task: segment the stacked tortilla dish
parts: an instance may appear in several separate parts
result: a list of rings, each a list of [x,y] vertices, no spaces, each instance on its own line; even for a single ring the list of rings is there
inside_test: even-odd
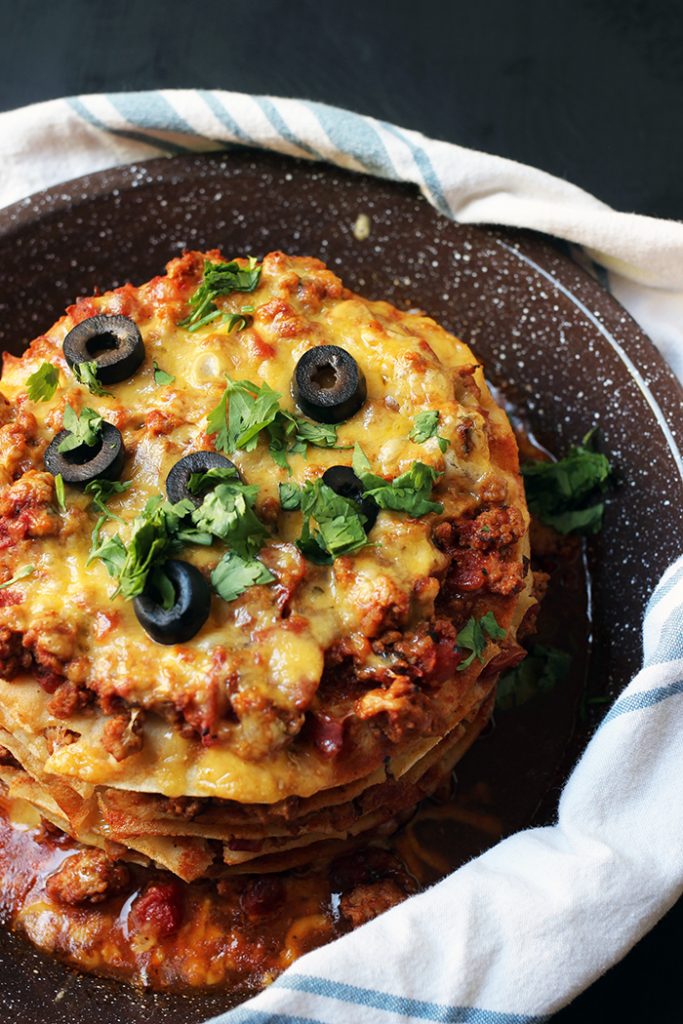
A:
[[[184,879],[284,869],[397,827],[423,797],[433,793],[488,721],[499,671],[523,657],[516,633],[533,606],[527,515],[514,437],[469,348],[421,313],[355,296],[319,261],[271,253],[262,260],[226,260],[215,251],[176,258],[160,278],[79,301],[20,357],[5,355],[0,401],[0,778],[9,795],[83,843],[117,858],[160,865]]]

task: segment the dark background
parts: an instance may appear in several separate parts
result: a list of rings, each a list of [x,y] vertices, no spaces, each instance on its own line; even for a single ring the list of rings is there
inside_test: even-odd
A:
[[[72,93],[197,86],[304,97],[352,108],[447,140],[529,163],[568,179],[619,209],[664,217],[683,218],[683,0],[358,0],[344,4],[323,0],[200,0],[0,0],[0,110]],[[619,965],[553,1019],[560,1024],[683,1020],[677,981],[683,934],[683,909],[680,905]]]

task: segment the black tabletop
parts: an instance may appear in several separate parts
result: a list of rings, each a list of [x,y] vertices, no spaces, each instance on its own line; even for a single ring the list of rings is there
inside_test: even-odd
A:
[[[88,92],[181,87],[218,88],[312,98],[367,113],[447,140],[529,163],[574,182],[619,209],[665,217],[683,218],[683,4],[678,0],[419,0],[368,0],[340,5],[327,0],[260,0],[256,3],[221,0],[61,0],[0,0],[0,110],[63,95]],[[679,905],[626,959],[553,1019],[563,1024],[681,1020],[676,978],[683,931],[683,908]]]

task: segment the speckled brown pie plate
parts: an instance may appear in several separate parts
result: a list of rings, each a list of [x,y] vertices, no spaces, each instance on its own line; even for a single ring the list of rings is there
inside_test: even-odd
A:
[[[561,454],[593,424],[599,424],[601,447],[618,468],[617,485],[607,507],[604,532],[589,547],[592,580],[592,646],[588,684],[592,692],[616,694],[640,664],[640,624],[645,600],[665,566],[683,550],[683,463],[676,444],[683,428],[681,388],[652,345],[622,308],[583,270],[553,243],[532,234],[454,225],[434,211],[412,188],[260,153],[239,151],[208,156],[162,159],[92,175],[39,194],[0,212],[0,348],[18,352],[80,295],[150,278],[183,249],[221,247],[228,256],[278,249],[322,258],[354,289],[370,297],[386,299],[401,307],[419,306],[474,347],[492,381],[525,408],[534,433],[548,449]],[[226,995],[160,996],[76,974],[0,931],[0,1002],[3,1024],[193,1024],[227,1007]],[[463,764],[465,780],[495,789],[503,834],[551,816],[562,780],[594,726],[596,717],[577,718],[577,686],[509,715]],[[351,230],[361,212],[370,216],[372,228],[369,239],[359,242]]]

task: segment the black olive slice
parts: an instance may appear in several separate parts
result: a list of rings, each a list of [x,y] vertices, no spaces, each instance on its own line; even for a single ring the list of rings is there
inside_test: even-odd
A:
[[[292,385],[292,391],[294,399],[304,414],[314,420],[326,423],[338,423],[348,419],[360,409],[367,397],[366,379],[354,358],[342,347],[331,345],[321,345],[307,351],[299,360],[295,369]]]
[[[123,469],[125,454],[122,436],[119,430],[104,420],[101,425],[100,439],[95,446],[81,445],[73,450],[62,453],[58,449],[63,440],[71,434],[67,429],[59,431],[46,450],[44,456],[44,467],[54,476],[61,475],[65,483],[77,486],[83,486],[96,479],[118,480]]]
[[[189,498],[197,507],[201,505],[206,492],[191,494],[187,488],[191,474],[205,472],[214,467],[230,468],[234,469],[239,480],[239,473],[236,466],[228,459],[218,453],[206,451],[198,451],[181,458],[171,469],[166,479],[166,490],[168,499],[173,503]]]
[[[211,604],[211,589],[205,578],[196,567],[182,560],[169,560],[160,567],[170,581],[175,592],[175,604],[166,611],[156,598],[151,581],[143,593],[134,599],[133,606],[139,622],[150,637],[158,643],[167,645],[185,643],[199,632],[209,616]]]
[[[76,364],[93,361],[97,364],[97,377],[100,382],[107,385],[120,382],[132,376],[145,358],[145,348],[139,329],[130,318],[120,315],[98,315],[82,321],[67,334],[63,344],[63,352],[69,367],[73,370]]]
[[[323,483],[330,487],[336,494],[351,500],[360,506],[360,510],[367,517],[364,526],[366,533],[370,532],[377,519],[379,508],[375,500],[371,496],[363,497],[363,486],[360,480],[351,467],[339,465],[328,468],[322,476]]]

